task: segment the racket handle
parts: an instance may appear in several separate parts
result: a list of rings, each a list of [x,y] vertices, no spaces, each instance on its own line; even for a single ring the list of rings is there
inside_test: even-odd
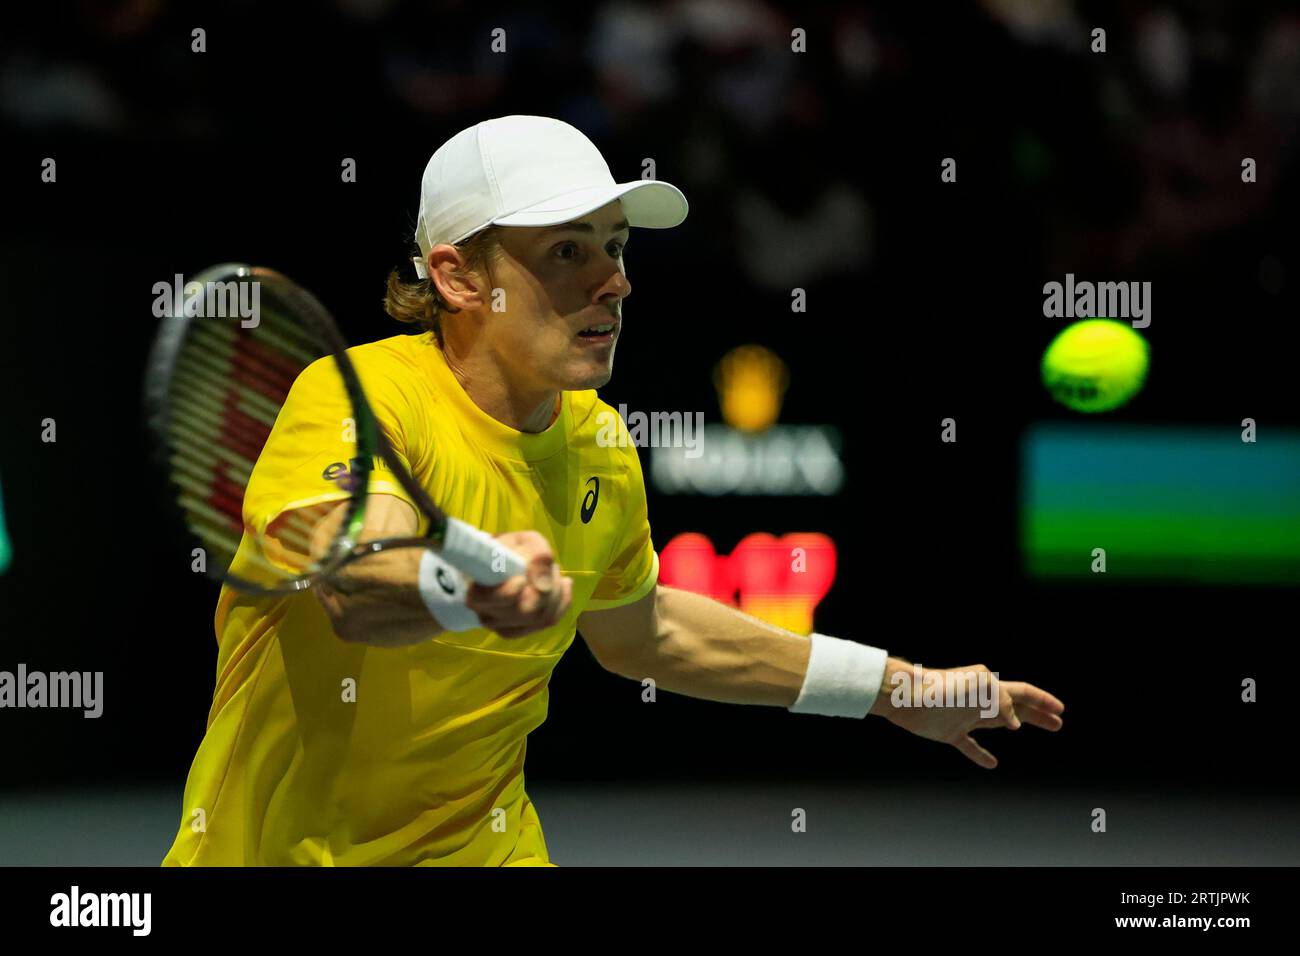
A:
[[[441,554],[444,559],[476,582],[485,585],[497,585],[512,577],[526,573],[526,564],[523,558],[503,546],[487,533],[460,520],[448,517]]]

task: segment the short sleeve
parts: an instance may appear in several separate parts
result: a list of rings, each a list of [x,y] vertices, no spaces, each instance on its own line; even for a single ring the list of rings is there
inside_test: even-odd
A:
[[[616,607],[635,602],[650,592],[658,581],[659,561],[653,545],[643,475],[636,447],[630,447],[628,457],[627,517],[619,539],[612,552],[612,562],[603,574],[586,606],[586,610],[598,610]]]
[[[303,369],[292,386],[254,468],[246,490],[243,511],[246,527],[260,534],[283,512],[324,502],[344,500],[349,497],[348,476],[357,469],[354,412],[332,357],[326,357]],[[398,383],[381,369],[358,367],[358,376],[374,415],[404,467],[408,469],[420,458],[420,450],[410,439],[414,422],[414,409]],[[377,457],[372,463],[368,492],[392,494],[416,506],[384,462]]]

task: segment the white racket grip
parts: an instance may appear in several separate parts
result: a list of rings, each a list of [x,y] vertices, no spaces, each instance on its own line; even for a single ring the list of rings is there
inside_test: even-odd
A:
[[[492,586],[525,572],[526,566],[524,559],[503,546],[487,533],[455,518],[448,518],[443,544],[440,553],[443,558],[477,583]]]

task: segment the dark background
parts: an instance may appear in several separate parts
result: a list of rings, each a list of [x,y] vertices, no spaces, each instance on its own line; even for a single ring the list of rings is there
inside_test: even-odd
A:
[[[817,630],[875,644],[931,667],[980,663],[1048,689],[1067,703],[1065,731],[979,734],[1002,762],[992,779],[953,750],[888,727],[664,695],[647,708],[637,685],[601,672],[579,638],[553,675],[550,719],[529,738],[529,783],[716,780],[910,781],[943,785],[1158,787],[1200,794],[1290,792],[1296,589],[1095,581],[1051,586],[1022,577],[1018,547],[1019,439],[1029,424],[1073,418],[1041,389],[1037,359],[1062,322],[1042,317],[1043,283],[1064,278],[1153,282],[1152,377],[1141,397],[1109,420],[1296,428],[1296,134],[1300,105],[1300,20],[1290,5],[1082,3],[1040,4],[671,4],[566,6],[541,13],[524,4],[368,2],[303,4],[85,3],[6,9],[0,70],[0,410],[0,472],[15,561],[0,583],[0,669],[105,671],[105,716],[55,711],[0,712],[0,789],[31,794],[146,782],[180,790],[206,720],[214,678],[213,587],[190,574],[142,433],[139,396],[155,283],[230,259],[271,265],[302,281],[332,307],[352,342],[398,332],[380,308],[387,271],[406,262],[424,163],[455,132],[491,116],[536,112],[573,122],[599,145],[619,182],[637,177],[646,156],[692,205],[681,228],[635,231],[625,260],[633,287],[613,381],[600,394],[610,405],[719,414],[711,368],[730,347],[753,341],[775,349],[791,367],[783,423],[834,424],[843,432],[847,485],[831,498],[650,497],[657,547],[684,531],[705,531],[723,554],[748,532],[826,531],[839,545],[838,582],[816,612]],[[746,226],[762,208],[813,226],[833,188],[864,213],[788,282],[789,240]],[[790,285],[807,289],[808,314],[790,314]],[[506,28],[509,53],[489,54],[489,30]],[[1260,703],[1240,704],[1242,678],[1259,680]],[[1241,157],[1258,159],[1259,183],[1240,182]],[[941,444],[939,421],[957,418],[959,443]],[[1092,27],[1107,29],[1107,53],[1088,52]],[[807,30],[807,54],[789,53],[791,28]],[[941,158],[957,158],[958,182],[940,183]],[[193,27],[207,29],[207,53],[189,52]],[[57,159],[57,184],[40,182],[42,158]],[[342,158],[357,160],[358,182],[340,182]],[[57,420],[58,443],[39,440],[45,417]]]

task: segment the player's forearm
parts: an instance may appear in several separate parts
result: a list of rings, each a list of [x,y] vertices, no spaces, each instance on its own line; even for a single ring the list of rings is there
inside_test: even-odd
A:
[[[811,654],[811,638],[785,630],[703,596],[662,586],[655,607],[654,640],[636,643],[637,653],[607,668],[635,680],[653,679],[658,687],[678,693],[722,702],[758,704],[791,707],[802,690]],[[880,689],[868,713],[888,717],[894,673],[912,671],[914,665],[900,657],[888,657]]]
[[[418,581],[422,550],[413,548],[401,548],[376,553],[340,568],[332,581],[318,585],[313,591],[329,618],[335,634],[344,641],[387,647],[398,647],[420,643],[442,633],[443,629],[430,614],[419,592]],[[418,526],[413,507],[400,499],[385,495],[372,496],[360,541],[415,535]],[[311,547],[317,561],[327,553],[346,514],[346,505],[331,504],[314,526]]]
[[[790,707],[798,697],[807,668],[811,647],[810,638],[784,630],[703,596],[662,586],[656,605],[657,624],[654,639],[643,644],[634,657],[620,661],[610,669],[633,680],[653,679],[660,689],[715,701]]]
[[[547,540],[534,530],[502,534],[495,539],[503,550],[515,555],[528,571],[493,585],[479,585],[429,550],[421,547],[396,547],[345,564],[314,590],[338,637],[346,641],[395,648],[422,643],[447,632],[483,628],[506,638],[521,637],[557,624],[567,613],[572,597],[572,579],[559,573]],[[363,541],[381,537],[412,537],[413,527],[382,528],[363,536]]]
[[[321,585],[316,589],[317,597],[330,619],[335,632],[344,641],[387,647],[399,647],[425,642],[444,631],[431,616],[418,589],[419,562],[423,551],[407,548],[373,555],[344,568],[332,585]]]

